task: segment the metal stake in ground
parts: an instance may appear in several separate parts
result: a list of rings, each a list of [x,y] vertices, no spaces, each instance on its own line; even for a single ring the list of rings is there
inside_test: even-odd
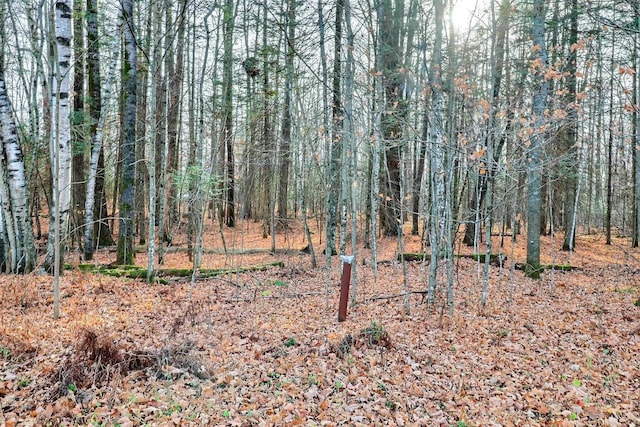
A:
[[[342,255],[340,257],[343,267],[341,279],[341,284],[340,297],[338,319],[339,322],[342,322],[346,320],[347,310],[347,304],[348,300],[350,283],[351,279],[351,273],[352,263],[354,259],[354,256],[346,256]]]

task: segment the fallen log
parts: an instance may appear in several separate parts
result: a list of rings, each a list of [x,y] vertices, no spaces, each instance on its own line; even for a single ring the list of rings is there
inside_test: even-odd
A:
[[[402,253],[397,256],[398,261],[402,260],[403,257],[405,261],[429,261],[431,258],[431,254],[425,253]],[[459,258],[469,258],[479,262],[484,263],[486,259],[486,254],[454,254],[454,257]],[[498,266],[504,263],[507,259],[506,255],[502,254],[490,254],[489,258],[489,262],[493,265],[497,265]]]
[[[79,271],[106,275],[114,277],[123,277],[135,279],[146,278],[148,270],[139,266],[109,265],[79,264],[78,267]],[[252,271],[262,271],[272,267],[284,267],[284,262],[279,261],[270,263],[241,267],[231,267],[215,269],[197,269],[197,278],[207,278],[222,275],[240,273]],[[193,273],[193,269],[187,268],[163,268],[154,270],[154,277],[190,277]]]
[[[546,270],[565,271],[580,270],[581,268],[576,266],[560,264],[544,264],[539,266],[539,270],[542,271]],[[527,267],[527,263],[515,263],[514,266],[515,269],[523,271],[526,271]]]
[[[276,248],[275,251],[265,248],[233,249],[224,250],[223,248],[203,248],[203,254],[212,255],[244,255],[267,254],[290,255],[297,255],[302,250],[293,248]],[[165,253],[188,253],[193,249],[177,245],[170,245],[165,248]],[[133,247],[134,253],[145,253],[149,250],[146,245],[138,245]],[[103,249],[111,253],[117,252],[117,246],[110,246]]]

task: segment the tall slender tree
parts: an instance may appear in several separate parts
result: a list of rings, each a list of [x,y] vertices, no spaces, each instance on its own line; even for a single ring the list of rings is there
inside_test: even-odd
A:
[[[104,116],[102,94],[102,76],[100,68],[100,39],[98,31],[98,15],[97,0],[87,0],[86,9],[87,45],[86,63],[87,67],[87,107],[89,124],[88,128],[89,137],[92,142],[91,150],[92,152],[89,170],[93,169],[91,162],[95,162],[95,174],[93,188],[86,188],[87,193],[91,190],[93,195],[88,194],[84,197],[91,197],[91,200],[85,200],[85,219],[84,256],[85,260],[91,260],[96,246],[109,246],[114,244],[108,220],[106,192],[104,183],[105,179],[105,167],[104,150],[102,142],[101,127],[99,132],[98,124],[101,119],[105,120]]]
[[[283,109],[282,128],[281,132],[282,138],[280,150],[280,155],[281,163],[279,181],[278,204],[278,212],[281,219],[286,220],[288,212],[289,172],[291,160],[291,148],[292,104],[293,69],[295,38],[296,14],[297,0],[286,0],[285,27],[286,34],[285,38],[285,89]]]
[[[71,148],[72,152],[72,208],[71,213],[72,217],[73,235],[78,237],[78,247],[82,244],[83,217],[85,190],[85,150],[88,145],[86,127],[85,104],[85,81],[84,74],[85,54],[84,29],[85,18],[83,2],[75,1],[73,5],[74,9],[73,20],[73,44],[75,64],[73,68],[74,72],[73,81],[73,111],[71,116],[72,134]]]
[[[149,201],[148,235],[147,256],[147,281],[151,282],[154,277],[156,245],[156,232],[158,209],[164,203],[157,203],[157,179],[162,171],[157,169],[157,151],[163,151],[163,147],[158,150],[157,143],[158,133],[154,127],[158,122],[157,117],[158,112],[155,107],[157,105],[158,89],[162,86],[157,84],[157,80],[161,78],[161,61],[160,38],[162,23],[161,19],[156,19],[162,6],[156,2],[152,11],[149,12],[150,16],[149,22],[150,28],[149,35],[152,40],[149,44],[151,48],[149,60],[150,86],[150,95],[149,104],[152,106],[149,113],[149,123],[152,125],[150,131],[147,133],[148,145]]]
[[[151,166],[146,157],[147,145],[141,142],[146,140],[149,132],[153,132],[149,123],[153,123],[147,117],[154,111],[148,108],[149,88],[151,61],[152,32],[153,16],[152,9],[146,15],[144,33],[139,36],[139,50],[144,53],[138,57],[137,84],[137,113],[136,146],[136,178],[135,215],[135,231],[140,245],[147,244],[149,227],[148,222],[152,210],[149,199],[153,198],[155,203],[155,193],[151,196],[150,186],[152,185],[149,178]]]
[[[565,154],[563,171],[565,176],[566,189],[564,202],[566,214],[564,223],[565,233],[562,249],[566,251],[574,250],[575,240],[575,228],[574,223],[576,214],[575,210],[577,194],[578,168],[577,147],[578,114],[577,107],[577,82],[578,36],[578,19],[579,15],[578,0],[569,0],[570,5],[569,30],[569,36],[568,40],[569,48],[566,71],[566,86],[567,122],[563,128],[560,136]]]
[[[526,153],[527,157],[527,266],[526,274],[532,278],[540,278],[540,233],[542,193],[542,176],[541,165],[545,139],[544,133],[545,117],[549,87],[549,82],[545,75],[549,67],[545,35],[545,18],[546,12],[544,0],[533,0],[533,32],[532,36],[534,57],[532,67],[536,84],[536,88],[533,98],[533,130]]]
[[[382,0],[382,12],[380,40],[382,46],[381,53],[382,70],[384,78],[385,112],[382,118],[382,133],[385,145],[384,150],[384,168],[381,175],[383,191],[382,208],[380,212],[381,225],[385,235],[390,236],[397,236],[402,230],[401,217],[402,202],[400,198],[400,187],[401,183],[400,164],[404,140],[403,129],[407,115],[407,102],[410,89],[407,84],[407,71],[406,66],[403,62],[403,46],[405,30],[404,15],[405,17],[404,1]]]
[[[429,85],[431,93],[431,104],[429,126],[429,143],[431,152],[430,167],[430,180],[431,202],[429,242],[431,249],[431,258],[429,274],[428,295],[428,303],[432,304],[435,296],[438,262],[438,258],[441,254],[443,249],[442,245],[447,239],[448,231],[446,227],[446,204],[444,128],[443,119],[444,111],[442,67],[442,55],[444,12],[444,5],[443,0],[434,0],[435,18],[435,36],[433,48],[433,55],[429,71]]]
[[[328,170],[328,190],[326,200],[326,241],[325,252],[327,265],[330,265],[331,256],[337,254],[336,245],[336,240],[338,216],[338,206],[340,190],[341,176],[342,145],[344,113],[343,109],[341,85],[342,77],[342,25],[344,10],[344,0],[336,0],[335,15],[334,60],[332,76],[332,131],[330,139],[330,148]]]
[[[634,202],[635,221],[634,234],[632,241],[632,247],[638,247],[640,243],[640,117],[640,105],[638,104],[640,101],[640,62],[638,57],[640,54],[640,2],[637,3],[635,12],[636,16],[636,33],[634,37],[634,65],[636,72],[633,85],[634,89],[633,98],[634,107],[633,118],[633,134],[634,148],[633,152],[635,201]]]
[[[0,271],[12,273],[27,273],[33,270],[36,260],[36,253],[33,230],[28,209],[28,191],[24,160],[12,105],[9,98],[4,75],[4,54],[0,51],[0,141],[2,148],[0,155]],[[3,33],[0,40],[4,42]]]
[[[464,243],[470,246],[477,245],[477,236],[476,234],[480,210],[484,205],[488,187],[496,174],[501,157],[502,151],[506,141],[506,135],[509,129],[505,129],[503,137],[499,137],[499,127],[494,120],[499,107],[500,95],[504,72],[506,44],[510,19],[511,7],[510,0],[502,0],[499,6],[498,22],[494,36],[494,51],[495,61],[492,61],[491,76],[491,99],[489,105],[489,118],[487,122],[488,129],[486,133],[485,148],[489,145],[489,139],[493,139],[494,147],[490,150],[485,150],[485,155],[491,154],[491,158],[486,159],[485,163],[491,167],[479,169],[476,178],[477,183],[469,186],[471,195],[470,210],[465,226]],[[510,111],[508,115],[514,115]],[[509,126],[509,120],[506,125]]]
[[[70,77],[72,54],[71,50],[72,36],[72,9],[70,0],[55,2],[55,15],[54,19],[55,33],[55,43],[51,90],[51,122],[50,155],[53,179],[52,204],[45,268],[57,275],[63,261],[64,241],[68,230],[71,201],[71,148],[70,115],[71,111],[70,96]]]
[[[179,150],[179,131],[181,97],[183,84],[184,64],[185,11],[186,0],[178,2],[179,9],[177,15],[177,32],[173,32],[174,22],[172,10],[175,2],[165,0],[165,26],[167,33],[164,55],[166,77],[168,81],[166,107],[166,117],[159,115],[157,119],[166,123],[166,167],[166,177],[165,184],[166,209],[163,220],[163,240],[171,243],[174,226],[177,222],[179,209],[179,189],[175,184],[179,168],[180,155]],[[158,102],[165,102],[163,98],[159,98]]]
[[[122,168],[119,210],[119,235],[117,253],[117,263],[124,265],[133,264],[134,260],[133,246],[134,226],[135,178],[135,155],[136,103],[137,83],[136,79],[137,63],[137,56],[135,36],[135,23],[133,17],[133,0],[122,0],[122,17],[124,36],[123,81],[124,109],[122,136]]]
[[[224,51],[223,66],[223,102],[224,116],[222,126],[223,139],[226,156],[226,203],[224,216],[225,220],[225,224],[229,227],[234,227],[236,223],[235,204],[235,168],[233,126],[233,34],[235,25],[235,17],[234,2],[231,0],[225,0],[223,26]]]

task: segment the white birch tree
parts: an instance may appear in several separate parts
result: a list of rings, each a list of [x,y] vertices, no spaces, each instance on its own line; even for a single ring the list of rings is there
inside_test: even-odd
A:
[[[94,131],[92,131],[91,150],[86,188],[85,203],[85,218],[84,243],[85,259],[89,261],[92,257],[94,249],[94,218],[97,182],[99,165],[99,158],[102,151],[103,143],[103,131],[109,104],[112,94],[111,90],[117,66],[117,48],[114,48],[112,60],[104,89],[104,95],[101,95],[101,103],[99,117]]]
[[[12,273],[27,273],[34,269],[36,258],[33,230],[28,209],[28,194],[24,161],[13,110],[7,91],[4,75],[4,64],[0,55],[0,141],[2,148],[0,155],[0,251],[0,271]]]
[[[72,24],[72,13],[71,0],[57,0],[54,6],[54,30],[55,42],[52,69],[50,102],[51,108],[50,155],[53,176],[52,203],[45,267],[57,276],[63,259],[63,240],[67,233],[71,201],[71,156],[70,133],[70,98],[69,87],[70,83]]]

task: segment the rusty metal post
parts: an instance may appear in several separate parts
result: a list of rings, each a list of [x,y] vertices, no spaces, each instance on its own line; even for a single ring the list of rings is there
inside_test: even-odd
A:
[[[347,312],[347,307],[351,277],[351,273],[352,263],[354,259],[354,256],[346,256],[342,255],[344,256],[340,256],[343,266],[341,278],[340,300],[339,305],[338,321],[342,322],[346,320]]]

